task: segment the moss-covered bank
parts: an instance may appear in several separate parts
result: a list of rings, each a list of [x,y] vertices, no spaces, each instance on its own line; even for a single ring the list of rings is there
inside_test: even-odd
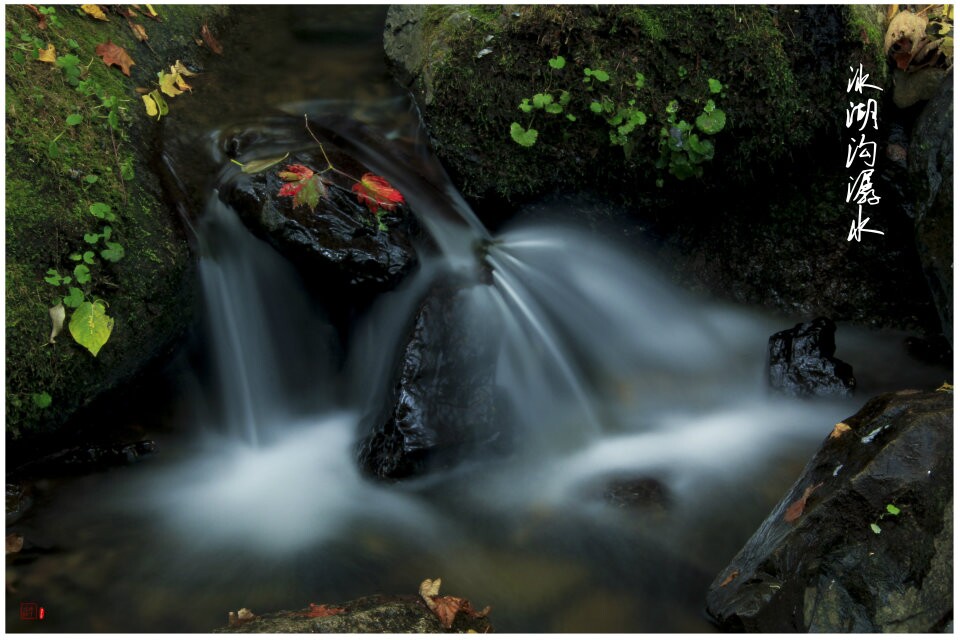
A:
[[[662,6],[599,5],[476,6],[433,5],[426,7],[393,7],[388,18],[385,40],[387,54],[416,94],[437,151],[469,198],[499,197],[515,201],[568,184],[591,184],[627,192],[652,191],[660,178],[668,189],[689,190],[692,179],[679,184],[670,170],[654,166],[661,155],[662,128],[672,134],[667,109],[676,100],[675,119],[693,124],[710,100],[725,113],[726,125],[715,135],[696,129],[701,139],[711,139],[716,151],[704,174],[707,183],[744,182],[769,174],[778,163],[794,161],[814,140],[840,138],[848,64],[862,64],[873,79],[882,78],[882,16],[871,8],[680,5]],[[554,114],[538,108],[524,114],[517,106],[538,93],[550,93],[558,101],[562,91],[569,92],[570,101]],[[610,124],[622,107],[642,110],[646,121],[626,134],[627,144],[615,139],[624,123]],[[511,122],[539,131],[535,144],[521,149],[510,137]],[[585,69],[605,71],[609,80],[585,76]],[[547,65],[557,55],[567,62],[560,70]],[[614,106],[597,113],[590,107],[593,102]],[[710,80],[719,81],[723,89],[711,93]]]
[[[71,414],[102,392],[131,377],[152,359],[166,352],[187,325],[192,313],[192,259],[177,216],[164,200],[159,181],[151,171],[158,123],[147,116],[136,87],[156,88],[157,72],[179,60],[200,66],[206,53],[196,42],[204,22],[214,23],[228,12],[225,7],[159,6],[160,22],[141,14],[131,20],[145,29],[149,39],[139,43],[125,17],[109,12],[109,21],[94,20],[75,6],[57,5],[42,30],[37,17],[25,6],[8,6],[6,12],[6,402],[8,435],[48,432],[62,425]],[[102,300],[115,323],[111,336],[96,357],[72,339],[67,324],[52,345],[50,309],[71,293],[70,286],[79,289],[87,301]],[[124,48],[136,62],[127,78],[117,67],[107,67],[95,53],[96,46],[108,40]],[[59,64],[37,60],[37,44],[54,45]],[[109,240],[123,247],[123,258],[101,252],[112,248],[102,236],[105,225],[111,228]],[[89,211],[94,202],[106,204],[114,220],[99,219]],[[72,282],[56,285],[47,280],[51,269]],[[89,272],[74,273],[79,264]]]

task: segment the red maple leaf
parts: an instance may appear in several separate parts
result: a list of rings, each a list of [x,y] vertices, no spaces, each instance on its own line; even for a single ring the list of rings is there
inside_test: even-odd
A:
[[[108,66],[114,65],[119,67],[126,76],[130,77],[130,67],[136,64],[126,51],[125,49],[109,41],[99,44],[95,49],[95,53],[100,56],[104,63]]]
[[[365,173],[359,182],[353,185],[352,189],[357,195],[358,201],[369,209],[371,213],[375,214],[381,209],[389,211],[394,211],[397,205],[405,202],[403,195],[397,190],[384,178],[370,173]]]
[[[312,603],[309,606],[309,610],[302,615],[312,618],[328,617],[342,613],[346,611],[344,608],[337,607],[333,607],[323,604],[319,605]]]
[[[311,169],[303,165],[287,165],[286,170],[278,173],[279,177],[287,182],[279,189],[278,196],[294,197],[294,207],[305,206],[315,211],[321,197],[326,195],[326,189],[320,176],[315,174]]]

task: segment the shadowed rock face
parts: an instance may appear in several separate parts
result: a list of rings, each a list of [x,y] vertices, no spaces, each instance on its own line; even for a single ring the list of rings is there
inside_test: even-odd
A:
[[[953,461],[952,457],[953,393],[906,391],[874,397],[856,414],[833,429],[799,479],[729,565],[714,580],[707,594],[708,611],[724,630],[767,632],[940,632],[952,619]]]
[[[852,366],[833,357],[836,347],[834,336],[836,329],[835,322],[822,316],[808,323],[801,323],[789,330],[778,332],[769,339],[769,381],[772,388],[783,393],[797,397],[826,396],[851,397],[855,387]]]
[[[451,283],[441,283],[433,288],[419,307],[399,364],[392,405],[388,415],[360,445],[360,463],[366,471],[379,478],[400,478],[422,472],[429,467],[455,461],[469,448],[491,446],[498,438],[495,416],[495,396],[494,385],[496,342],[491,339],[490,329],[469,315],[469,289]]]

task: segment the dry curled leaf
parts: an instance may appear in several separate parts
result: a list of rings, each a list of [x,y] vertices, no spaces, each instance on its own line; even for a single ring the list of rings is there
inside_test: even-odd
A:
[[[312,618],[318,618],[327,617],[343,613],[347,610],[339,607],[333,607],[323,604],[319,605],[312,603],[310,603],[308,612],[303,613],[304,616]]]
[[[148,36],[143,26],[128,19],[128,24],[138,41],[142,42],[146,42],[148,40]]]
[[[739,570],[733,570],[719,585],[720,588],[724,587],[728,585],[739,576],[740,573]]]
[[[214,53],[220,55],[224,51],[221,45],[211,32],[207,24],[205,22],[201,28],[201,37],[206,44]]]
[[[84,4],[80,6],[82,11],[92,18],[102,21],[109,21],[104,12],[99,5],[93,4]]]
[[[804,491],[802,497],[791,504],[786,511],[784,517],[784,522],[791,523],[797,520],[802,514],[806,506],[808,500],[810,496],[816,489],[820,487],[824,483],[819,483],[819,484],[807,487]]]
[[[836,424],[829,437],[833,439],[839,438],[842,434],[851,430],[850,426],[843,422],[840,422]]]
[[[22,550],[24,542],[24,536],[16,533],[11,533],[6,536],[6,554],[14,554],[19,552]]]
[[[237,618],[240,623],[244,623],[253,620],[256,616],[250,609],[246,608],[241,608],[237,613]]]
[[[451,629],[457,613],[461,612],[475,618],[486,617],[491,609],[490,605],[479,611],[474,609],[468,600],[453,596],[439,596],[439,591],[442,579],[438,578],[434,580],[426,579],[420,584],[419,593],[428,607],[439,619],[443,627],[447,629]]]
[[[54,45],[51,43],[48,44],[46,49],[38,49],[38,60],[52,64],[55,64],[56,60],[56,50]]]
[[[108,66],[114,65],[119,67],[126,76],[130,77],[130,67],[136,64],[126,51],[121,47],[108,40],[106,43],[101,43],[96,47],[95,52],[103,61]]]
[[[49,339],[49,344],[55,344],[55,338],[61,333],[65,317],[65,309],[63,304],[61,303],[49,309],[49,313],[52,323],[52,330]]]

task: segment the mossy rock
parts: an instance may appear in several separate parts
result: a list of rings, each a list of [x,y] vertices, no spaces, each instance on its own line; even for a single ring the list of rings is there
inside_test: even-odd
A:
[[[167,352],[191,321],[193,306],[193,260],[176,212],[165,200],[158,180],[151,170],[159,124],[147,117],[137,87],[156,87],[157,73],[179,59],[196,66],[206,54],[196,43],[202,24],[222,19],[228,11],[224,7],[161,6],[159,23],[141,15],[133,19],[147,30],[149,47],[137,41],[125,18],[110,12],[108,23],[92,19],[77,7],[57,5],[55,21],[48,16],[46,29],[40,30],[37,17],[24,6],[11,6],[6,12],[7,43],[6,228],[6,397],[8,437],[49,433],[62,426],[73,413],[102,393],[130,379],[150,361]],[[50,344],[51,320],[48,310],[69,294],[69,287],[44,281],[50,268],[71,279],[87,301],[102,300],[115,323],[111,335],[96,357],[73,340],[68,329],[70,308],[61,334]],[[72,85],[62,67],[37,60],[36,43],[53,44],[59,57],[76,55],[79,79],[96,87],[87,96]],[[109,41],[123,47],[135,61],[128,78],[117,67],[107,67],[94,52],[98,44]],[[104,226],[111,226],[111,241],[123,246],[123,257],[114,263],[103,256],[105,238],[89,243],[84,237],[103,233]],[[73,271],[79,263],[70,256],[90,252],[90,281],[81,283]],[[89,207],[97,202],[107,205],[115,219],[110,221],[94,218]],[[102,98],[118,100],[112,127],[109,107],[102,106]],[[79,114],[80,124],[68,124],[67,117]]]
[[[384,45],[399,81],[412,88],[436,151],[466,195],[476,200],[490,197],[517,201],[568,185],[587,185],[630,193],[655,191],[656,180],[677,184],[673,173],[654,166],[661,155],[662,128],[669,131],[666,109],[676,99],[676,119],[693,124],[711,99],[725,113],[725,127],[715,135],[699,133],[714,146],[700,155],[715,157],[704,163],[703,181],[715,184],[743,183],[771,173],[772,168],[819,140],[840,140],[848,66],[862,64],[873,80],[886,77],[882,61],[882,15],[873,10],[841,7],[689,6],[469,6],[433,5],[425,7],[395,6],[388,13]],[[538,109],[525,113],[517,106],[538,93],[551,93],[556,101],[565,89],[571,100],[554,114]],[[617,110],[628,107],[643,111],[647,121],[622,134],[615,119]],[[534,145],[522,148],[510,138],[511,123],[539,131]],[[604,70],[610,80],[584,82],[585,68]],[[590,103],[612,102],[615,110],[593,113]],[[567,61],[563,69],[550,68],[547,61],[559,55]],[[710,79],[721,82],[720,92],[711,92]],[[643,87],[636,87],[636,73],[644,75]]]

